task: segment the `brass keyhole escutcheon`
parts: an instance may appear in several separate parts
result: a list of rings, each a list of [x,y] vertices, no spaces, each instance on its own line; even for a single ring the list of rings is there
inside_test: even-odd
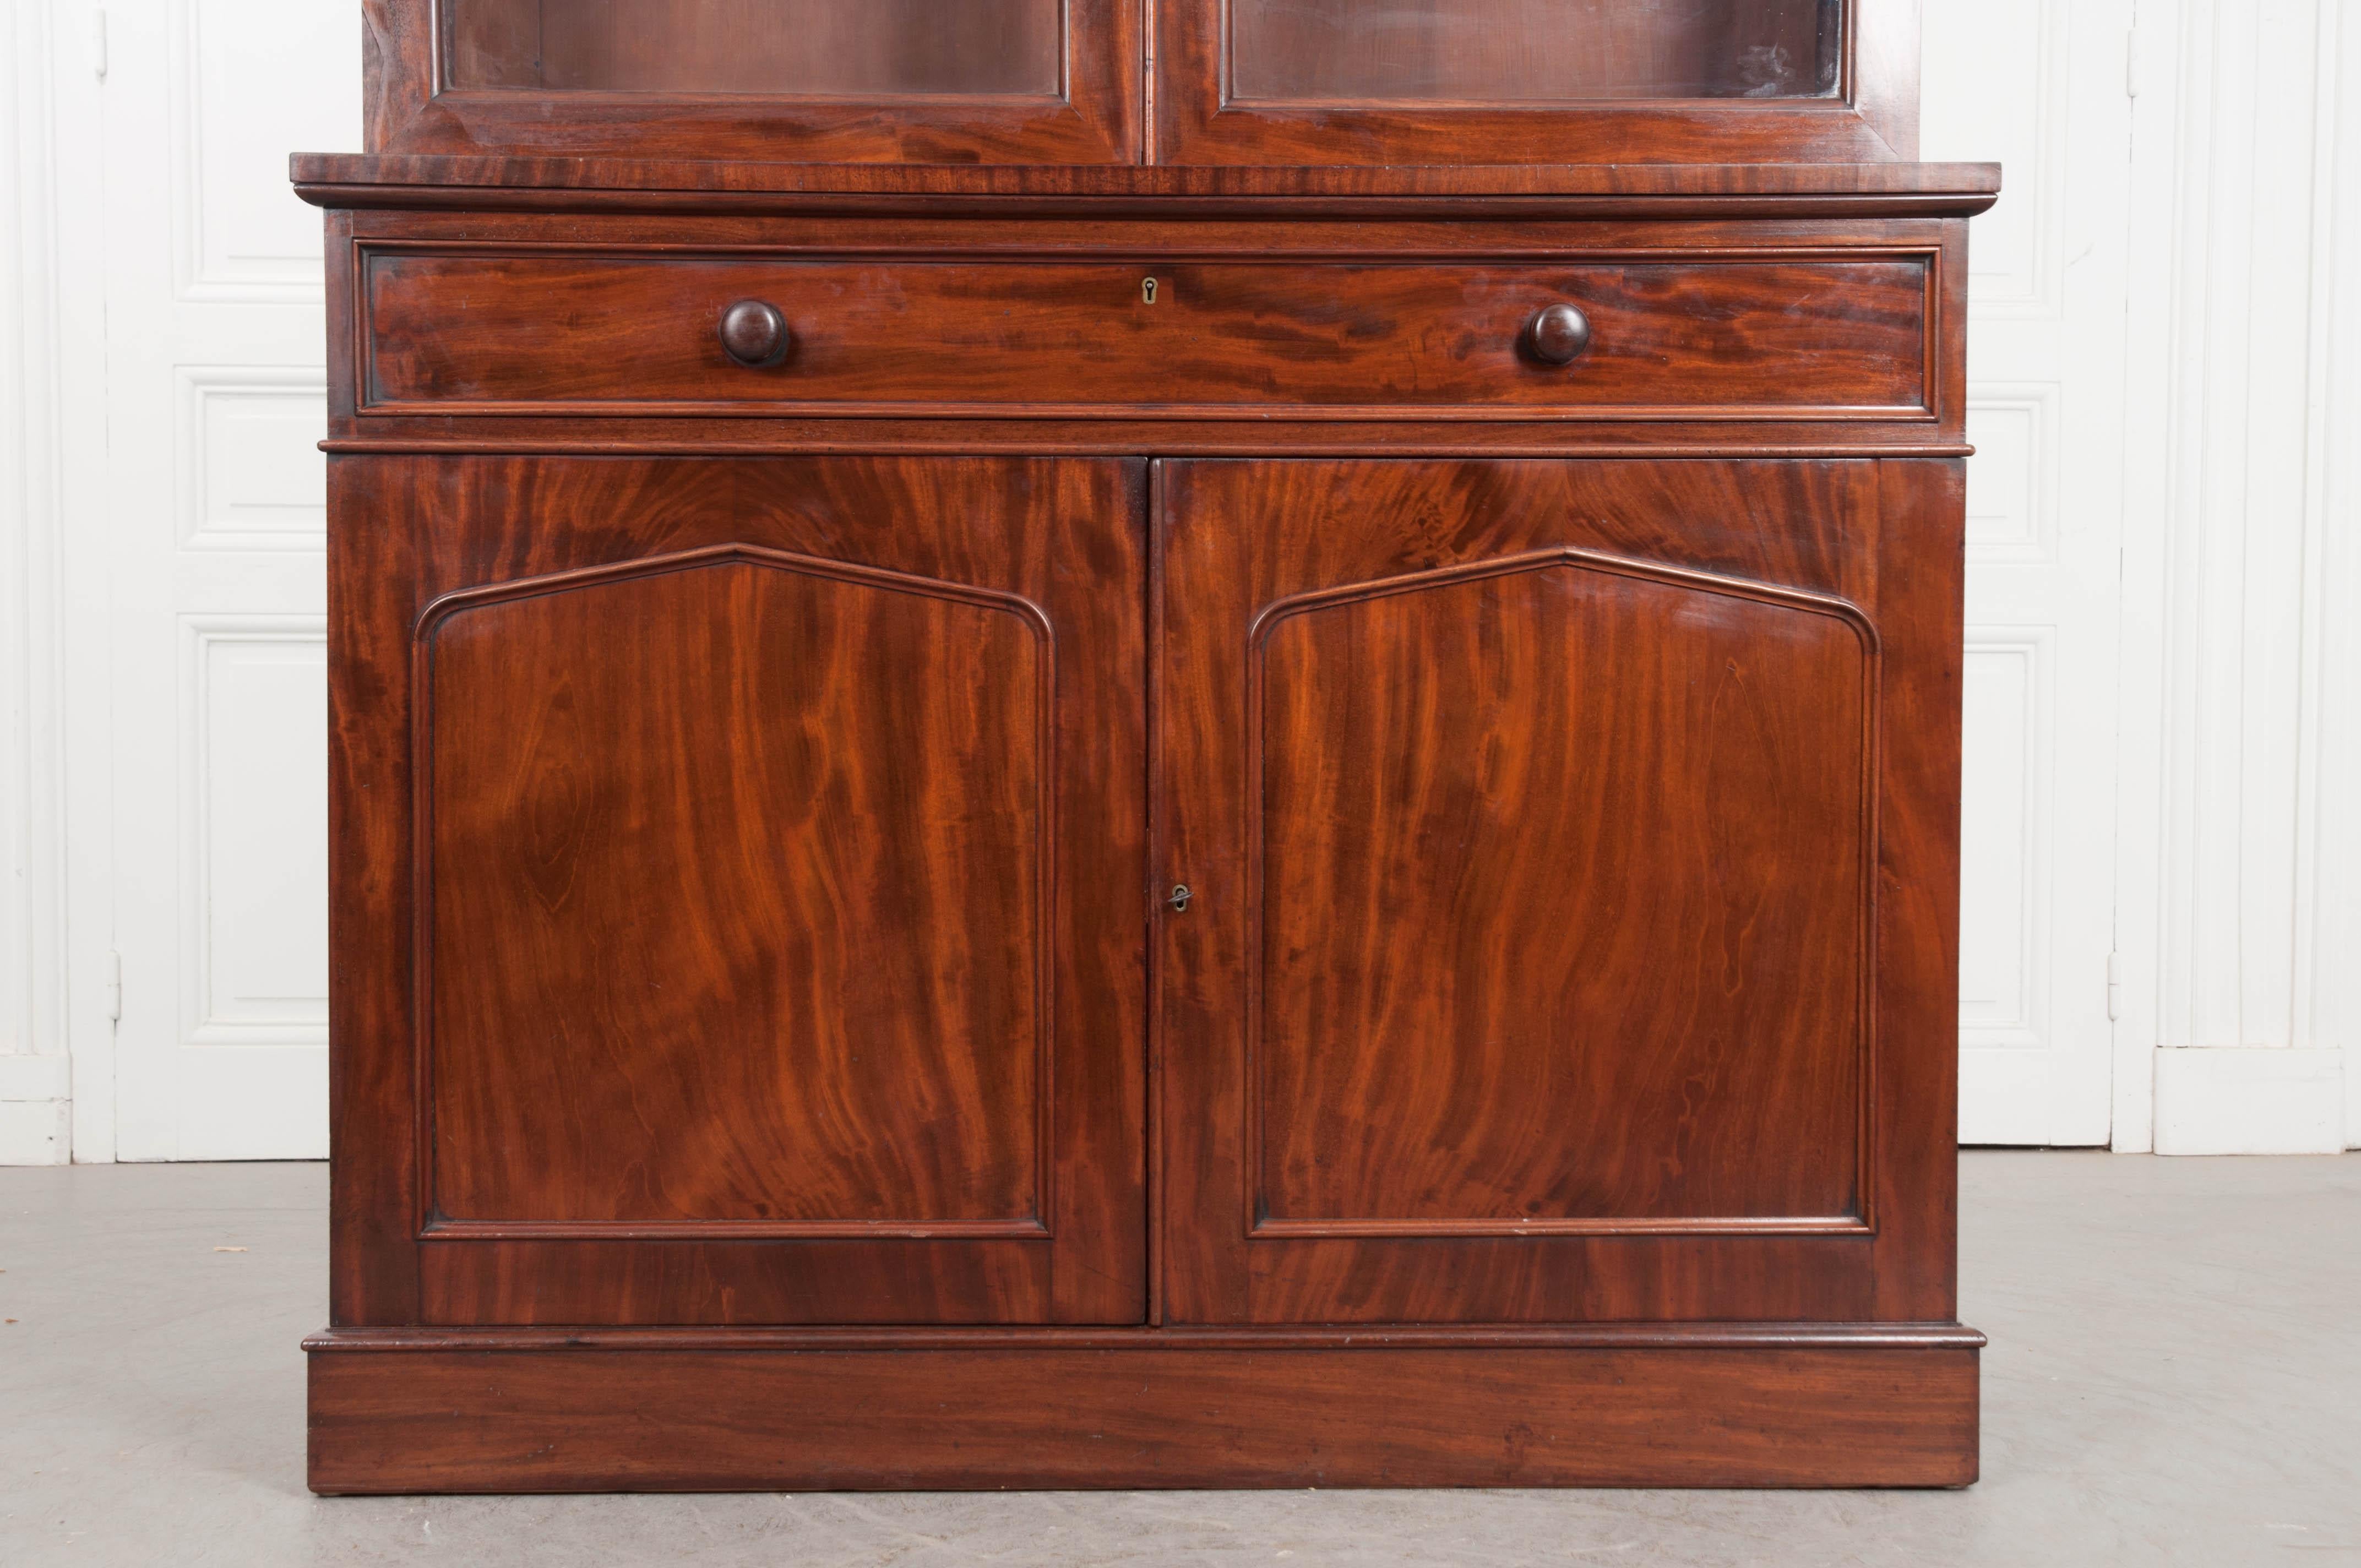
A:
[[[1185,912],[1194,895],[1191,889],[1187,884],[1176,884],[1166,901],[1176,913]]]
[[[1143,302],[1149,305],[1157,304],[1159,284],[1159,280],[1153,276],[1143,279],[1141,291]]]

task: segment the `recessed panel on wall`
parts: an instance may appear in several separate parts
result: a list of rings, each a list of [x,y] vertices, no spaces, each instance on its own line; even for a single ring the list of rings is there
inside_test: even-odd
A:
[[[317,617],[187,617],[184,624],[184,839],[182,958],[186,1043],[201,1046],[321,1046],[326,1041],[326,668],[324,628]]]
[[[2006,189],[1998,203],[1976,221],[1971,261],[1971,297],[1978,318],[1993,322],[2011,316],[2056,316],[2062,308],[2062,269],[2058,253],[2065,195],[2065,123],[2070,109],[2068,41],[2073,5],[2067,0],[1982,0],[1973,5],[1928,5],[1922,15],[1927,67],[1921,85],[1921,153],[1929,159],[1998,159],[2006,172]]]
[[[2046,627],[1971,628],[1964,663],[1960,1006],[1963,1047],[2039,1047],[2048,1044],[2048,896],[2049,879],[2048,728],[2051,639]]]
[[[316,214],[296,197],[285,181],[288,151],[299,148],[341,148],[353,144],[361,122],[357,71],[323,69],[324,61],[356,62],[361,54],[361,5],[307,0],[171,0],[173,150],[181,247],[180,295],[195,300],[317,300],[321,295],[322,237]]]
[[[317,445],[326,433],[324,375],[315,367],[182,367],[178,373],[180,401],[176,450],[176,486],[181,514],[181,547],[206,550],[320,551],[325,546],[325,457]]]
[[[1971,389],[1967,411],[1967,435],[1976,451],[1968,466],[1967,546],[1971,565],[2044,565],[2053,563],[2057,554],[2059,453],[2058,449],[2059,387],[2051,385],[1977,385]]]

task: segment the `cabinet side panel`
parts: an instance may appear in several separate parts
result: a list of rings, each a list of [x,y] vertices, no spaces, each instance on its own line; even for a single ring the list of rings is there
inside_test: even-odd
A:
[[[1881,1047],[1874,1135],[1881,1185],[1888,1197],[1876,1257],[1877,1313],[1883,1318],[1947,1321],[1956,1315],[1958,1136],[1958,1005],[1965,496],[1963,463],[1916,460],[1880,463],[1876,588],[1886,652],[1885,728],[1882,783],[1878,1021]]]
[[[411,950],[410,691],[409,629],[414,603],[416,547],[404,465],[384,459],[339,455],[329,460],[328,579],[330,705],[331,1317],[336,1324],[402,1324],[419,1321],[419,1281],[415,1243],[419,1182],[414,1107]]]

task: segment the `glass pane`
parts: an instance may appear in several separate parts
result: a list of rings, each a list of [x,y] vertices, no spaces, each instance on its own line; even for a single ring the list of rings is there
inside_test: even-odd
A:
[[[453,87],[664,93],[888,97],[908,94],[1058,96],[1062,93],[1063,0],[446,0],[446,82]]]
[[[1229,94],[1237,100],[1350,100],[1496,103],[1690,98],[1828,96],[1838,88],[1842,0],[1231,0]]]

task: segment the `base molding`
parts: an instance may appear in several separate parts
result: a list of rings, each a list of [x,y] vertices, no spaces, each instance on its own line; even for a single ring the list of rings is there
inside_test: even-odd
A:
[[[2169,1156],[2341,1154],[2349,1141],[2345,1124],[2346,1054],[2339,1048],[2251,1047],[2160,1047],[2155,1057],[2155,1153]]]
[[[322,1494],[491,1492],[1346,1486],[1964,1486],[1977,1478],[1979,1335],[1952,1325],[1661,1325],[1603,1334],[1598,1331],[917,1331],[824,1340],[831,1331],[723,1331],[717,1349],[694,1331],[605,1331],[597,1343],[563,1331],[340,1331],[310,1340],[310,1486]]]

